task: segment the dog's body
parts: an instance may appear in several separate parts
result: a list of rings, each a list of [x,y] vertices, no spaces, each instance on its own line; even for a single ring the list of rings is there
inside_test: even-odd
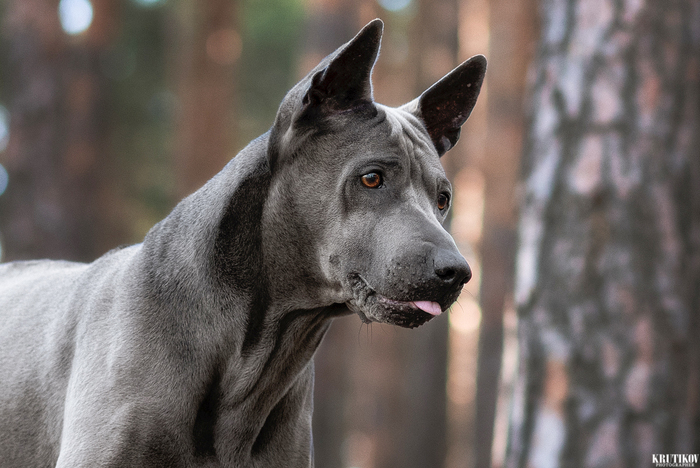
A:
[[[364,321],[378,321],[413,327],[423,323],[450,306],[471,274],[467,265],[442,225],[451,191],[438,157],[452,146],[477,97],[485,69],[483,56],[470,59],[413,102],[397,110],[373,103],[369,78],[378,51],[382,25],[376,20],[318,66],[285,97],[273,128],[246,148],[200,190],[184,200],[137,245],[113,251],[90,264],[42,261],[0,265],[0,466],[119,467],[305,467],[313,465],[311,426],[313,375],[312,356],[333,317],[356,311]]]

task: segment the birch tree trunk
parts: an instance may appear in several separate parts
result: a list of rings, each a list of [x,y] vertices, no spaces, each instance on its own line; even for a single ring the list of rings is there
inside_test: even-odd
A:
[[[520,362],[512,409],[507,465],[541,467],[633,467],[652,466],[652,453],[700,453],[698,316],[700,312],[700,5],[694,0],[542,0],[542,32],[533,78],[524,163],[524,201],[520,220],[515,293],[519,316]]]

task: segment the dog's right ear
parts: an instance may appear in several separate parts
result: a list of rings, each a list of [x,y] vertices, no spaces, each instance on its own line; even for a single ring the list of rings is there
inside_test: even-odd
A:
[[[320,70],[314,72],[309,86],[302,100],[302,104],[305,109],[316,109],[324,111],[339,111],[348,110],[369,103],[373,101],[371,74],[379,52],[383,28],[383,22],[378,18],[369,23],[350,41],[338,49],[319,65]]]
[[[465,123],[476,103],[484,78],[486,70],[486,60],[484,56],[477,55],[462,63],[425,91],[415,100],[401,107],[422,119],[440,157],[454,146],[459,138],[461,126]]]

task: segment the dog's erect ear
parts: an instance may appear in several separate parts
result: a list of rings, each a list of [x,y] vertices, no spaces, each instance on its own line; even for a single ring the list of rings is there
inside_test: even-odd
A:
[[[331,61],[324,68],[314,74],[311,84],[304,97],[302,102],[304,106],[321,106],[333,110],[346,110],[372,101],[371,73],[379,52],[383,27],[383,21],[376,19],[366,25],[354,38],[328,57]]]
[[[419,98],[405,105],[404,109],[410,111],[423,120],[430,136],[440,157],[455,145],[459,138],[461,126],[465,123],[476,103],[486,71],[486,58],[480,54],[467,60],[450,72],[424,92]]]

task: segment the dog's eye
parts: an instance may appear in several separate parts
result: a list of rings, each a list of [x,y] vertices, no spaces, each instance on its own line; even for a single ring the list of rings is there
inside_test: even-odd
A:
[[[445,209],[448,205],[449,201],[449,195],[445,193],[442,193],[438,195],[437,204],[439,210],[441,211]]]
[[[361,179],[363,185],[368,188],[378,188],[382,185],[383,179],[380,173],[372,172],[362,176]]]

